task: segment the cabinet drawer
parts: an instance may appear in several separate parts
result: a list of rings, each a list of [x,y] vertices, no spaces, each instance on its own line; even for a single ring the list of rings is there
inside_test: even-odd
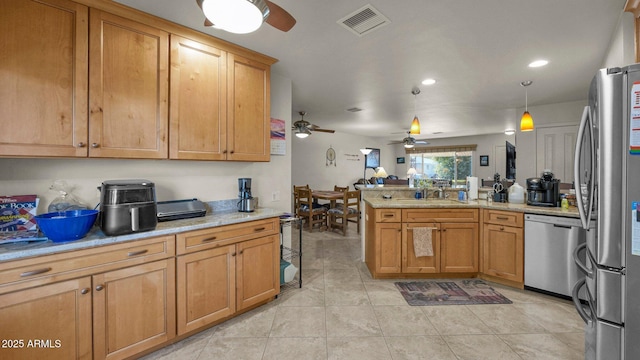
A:
[[[375,213],[376,222],[400,222],[401,220],[401,209],[377,209],[376,208]]]
[[[175,255],[175,242],[173,234],[165,236],[127,242],[64,253],[48,255],[29,259],[13,261],[0,264],[0,293],[16,290],[25,287],[25,283],[29,282],[29,286],[45,284],[80,276],[139,264],[149,261],[167,258]]]
[[[478,209],[472,208],[439,208],[435,209],[402,209],[402,222],[431,222],[435,221],[440,222],[478,222]]]
[[[279,218],[272,218],[270,219],[253,221],[245,223],[221,226],[207,229],[193,231],[177,234],[177,253],[180,254],[190,253],[196,251],[222,246],[250,239],[279,233]]]
[[[523,220],[524,214],[519,212],[506,211],[494,210],[484,210],[483,219],[484,223],[502,225],[516,227],[523,227]]]

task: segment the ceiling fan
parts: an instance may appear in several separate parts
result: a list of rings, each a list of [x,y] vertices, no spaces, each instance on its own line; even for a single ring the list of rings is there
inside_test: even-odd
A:
[[[281,7],[268,0],[195,0],[205,15],[204,27],[215,27],[229,32],[241,34],[252,32],[256,30],[265,22],[277,29],[286,32],[290,30],[296,23],[295,18],[289,13]]]
[[[388,144],[388,145],[399,144],[403,144],[405,148],[412,148],[416,145],[426,145],[429,143],[424,139],[416,139],[411,136],[410,131],[407,131],[407,137],[399,141],[393,141]]]
[[[295,135],[300,138],[305,138],[310,135],[312,131],[319,132],[333,133],[336,131],[334,130],[320,128],[319,126],[310,123],[304,119],[305,111],[299,111],[300,116],[301,114],[301,119],[293,123],[292,128],[295,132]]]

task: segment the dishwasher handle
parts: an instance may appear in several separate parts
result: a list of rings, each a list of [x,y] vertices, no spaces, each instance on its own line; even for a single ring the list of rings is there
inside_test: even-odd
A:
[[[588,277],[593,278],[593,271],[587,268],[585,263],[584,263],[579,259],[579,255],[580,251],[585,250],[586,250],[587,243],[586,242],[579,245],[574,249],[573,254],[573,259],[576,264]],[[589,254],[585,254],[585,262],[589,260],[587,258]]]

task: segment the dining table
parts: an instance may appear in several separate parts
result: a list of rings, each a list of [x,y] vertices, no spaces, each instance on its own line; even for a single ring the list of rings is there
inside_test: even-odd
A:
[[[330,208],[335,207],[335,201],[343,199],[344,193],[340,191],[326,190],[313,190],[312,193],[313,201],[317,203],[318,200],[326,200],[330,201]]]

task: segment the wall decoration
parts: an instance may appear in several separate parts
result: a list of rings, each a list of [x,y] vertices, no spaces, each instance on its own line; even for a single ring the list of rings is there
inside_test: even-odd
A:
[[[367,148],[372,150],[369,154],[365,156],[366,161],[365,166],[365,168],[376,168],[380,167],[380,149],[372,148]]]
[[[347,161],[360,161],[360,156],[363,154],[344,154],[344,157],[345,155]]]
[[[326,152],[326,166],[329,166],[333,164],[333,165],[337,167],[337,164],[335,151],[330,145],[329,149]]]
[[[480,155],[480,166],[489,166],[489,156],[487,155]]]
[[[270,153],[274,155],[286,155],[286,136],[285,121],[283,120],[271,118],[270,126],[271,148]]]
[[[405,157],[397,157],[396,159],[396,163],[399,164],[404,164],[405,162]]]

